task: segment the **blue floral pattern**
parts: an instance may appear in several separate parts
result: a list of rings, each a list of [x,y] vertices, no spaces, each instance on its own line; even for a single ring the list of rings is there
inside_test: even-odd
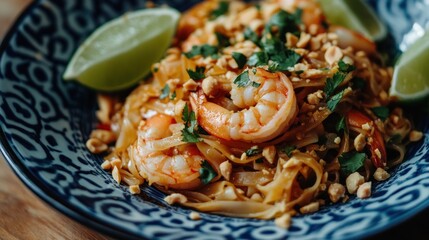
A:
[[[429,205],[429,116],[420,116],[415,124],[425,133],[425,140],[410,147],[407,162],[393,170],[391,178],[374,186],[372,198],[366,200],[352,199],[348,203],[328,206],[316,213],[294,218],[292,227],[287,230],[276,227],[273,221],[233,218],[201,213],[202,220],[194,221],[189,219],[189,209],[168,205],[162,201],[164,194],[151,187],[143,187],[140,195],[131,195],[125,186],[117,184],[108,173],[100,168],[101,158],[88,153],[84,143],[95,123],[95,92],[73,83],[62,81],[62,75],[73,52],[84,39],[99,25],[130,10],[144,8],[146,3],[140,0],[69,1],[42,0],[34,3],[21,18],[3,43],[0,54],[0,114],[2,151],[11,165],[24,182],[41,197],[59,210],[85,224],[112,235],[125,238],[206,239],[272,239],[295,238],[303,239],[348,238],[360,237],[380,231],[411,216]],[[415,21],[427,24],[427,9],[415,8],[424,1],[399,1],[369,1],[385,21],[397,44]],[[198,1],[175,0],[166,2],[171,6],[184,10]]]

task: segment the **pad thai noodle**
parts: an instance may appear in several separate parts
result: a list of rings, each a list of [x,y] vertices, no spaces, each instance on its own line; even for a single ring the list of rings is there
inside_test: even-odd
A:
[[[323,206],[346,201],[351,197],[366,198],[371,196],[371,182],[389,179],[388,169],[403,162],[406,143],[422,139],[422,132],[413,130],[411,122],[405,117],[401,108],[391,107],[388,91],[392,77],[392,68],[385,65],[373,42],[361,34],[339,26],[332,25],[326,20],[318,3],[311,0],[281,0],[250,3],[236,1],[204,1],[182,14],[174,41],[162,60],[152,66],[152,75],[125,97],[102,94],[98,96],[99,108],[97,115],[99,123],[87,142],[88,149],[95,154],[105,154],[102,168],[112,171],[113,178],[118,182],[127,184],[132,194],[138,194],[141,187],[153,186],[166,193],[165,201],[171,204],[179,204],[199,211],[244,218],[275,219],[277,225],[288,228],[292,215],[316,212]]]

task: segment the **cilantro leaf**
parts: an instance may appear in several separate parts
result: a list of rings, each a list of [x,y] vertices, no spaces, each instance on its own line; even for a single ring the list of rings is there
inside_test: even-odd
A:
[[[355,66],[345,63],[343,60],[340,60],[338,63],[339,70],[344,73],[348,73],[356,69]]]
[[[269,67],[269,71],[273,72],[276,71],[286,71],[289,67],[293,67],[302,57],[294,51],[289,49],[286,49],[283,43],[278,39],[273,38],[271,39],[267,39],[263,42],[263,46],[264,50],[268,57],[272,62]]]
[[[347,152],[340,155],[338,158],[340,165],[341,172],[345,175],[348,175],[354,172],[355,172],[362,167],[363,167],[365,159],[366,159],[366,154],[364,153],[360,153],[353,151],[349,152]]]
[[[268,63],[268,57],[266,53],[264,52],[255,52],[249,57],[248,64],[250,66],[260,66],[267,65]]]
[[[185,121],[185,126],[182,130],[182,141],[186,142],[195,143],[200,141],[200,138],[198,133],[197,132],[197,122],[195,114],[192,110],[191,111],[186,103],[182,115],[182,120]]]
[[[238,66],[240,69],[243,68],[246,63],[247,59],[246,56],[241,53],[237,52],[233,52],[232,55],[232,56],[236,62]]]
[[[228,12],[229,7],[229,3],[226,1],[221,1],[216,9],[211,12],[211,14],[210,19],[213,20],[222,15],[223,15]]]
[[[389,112],[389,108],[388,108],[384,106],[378,106],[380,107],[375,107],[371,108],[372,112],[378,117],[382,120],[384,121],[385,120],[388,118],[390,113]]]
[[[343,96],[344,90],[340,92],[335,95],[330,99],[328,100],[327,105],[328,109],[332,112],[334,111],[338,103],[339,103]]]
[[[336,125],[335,128],[337,132],[338,133],[339,133],[343,130],[346,131],[346,125],[345,118],[346,117],[342,116]]]
[[[205,67],[199,67],[197,66],[195,71],[194,71],[190,69],[188,69],[186,70],[190,78],[194,80],[200,80],[204,78],[205,78],[204,70],[205,72]]]
[[[246,28],[244,31],[244,38],[247,40],[249,40],[256,44],[258,46],[260,46],[260,39],[257,33],[255,32],[251,29],[250,28]]]
[[[262,151],[262,149],[255,147],[257,148],[252,147],[252,148],[246,150],[245,153],[248,157],[256,155],[261,153]]]
[[[170,97],[170,100],[174,100],[175,99],[177,94],[176,95],[176,91],[174,91]]]
[[[222,48],[230,46],[230,42],[228,37],[219,32],[215,32],[216,37],[218,42],[218,47]]]
[[[327,98],[331,96],[339,85],[343,82],[347,75],[341,72],[337,72],[332,76],[334,77],[326,79],[326,83],[325,86],[324,91],[326,94]]]
[[[237,87],[245,87],[249,85],[251,81],[250,80],[248,70],[247,70],[243,72],[239,75],[237,77],[234,81],[233,83],[237,85],[239,86]]]
[[[170,88],[168,84],[167,83],[161,91],[161,95],[160,93],[159,99],[163,100],[164,99],[168,97],[170,93]]]
[[[192,57],[200,55],[204,57],[213,56],[211,57],[216,57],[216,56],[218,53],[218,48],[215,46],[214,46],[207,44],[202,44],[204,45],[193,46],[191,50],[183,54],[189,59],[192,58]]]
[[[201,164],[201,168],[199,170],[200,175],[199,177],[202,183],[204,184],[208,184],[211,180],[217,176],[217,174],[216,172],[207,160],[203,160]]]
[[[234,81],[233,83],[237,85],[239,87],[246,87],[250,85],[254,87],[259,87],[261,84],[250,80],[249,75],[248,69],[239,75],[237,77]]]
[[[294,146],[286,145],[282,145],[284,146],[281,146],[280,151],[284,152],[288,157],[291,157],[292,156],[292,152],[297,148]]]
[[[265,27],[266,31],[270,32],[272,34],[276,34],[274,35],[278,37],[283,41],[285,40],[285,36],[287,32],[297,35],[300,33],[299,26],[301,19],[302,10],[298,9],[295,13],[292,14],[282,10],[273,15],[266,25]]]

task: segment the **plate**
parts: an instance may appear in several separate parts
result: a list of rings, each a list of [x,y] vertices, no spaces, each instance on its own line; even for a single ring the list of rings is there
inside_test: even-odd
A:
[[[96,105],[95,93],[75,83],[65,83],[61,77],[71,56],[80,43],[99,25],[128,11],[145,7],[145,1],[135,0],[108,0],[104,1],[90,0],[86,1],[74,0],[64,1],[42,0],[35,2],[23,13],[2,43],[0,54],[0,112],[2,152],[15,172],[27,186],[41,198],[60,211],[83,224],[111,236],[126,239],[138,238],[195,239],[281,239],[286,237],[303,239],[328,238],[359,238],[371,235],[391,227],[407,219],[429,206],[429,114],[419,111],[415,112],[413,118],[416,126],[426,134],[424,140],[410,146],[406,162],[391,171],[392,175],[386,182],[375,184],[372,197],[364,200],[353,198],[345,204],[336,204],[322,209],[317,213],[295,217],[292,226],[287,230],[276,227],[273,221],[267,221],[226,217],[201,213],[202,220],[190,221],[188,209],[168,205],[162,201],[164,194],[151,187],[144,187],[140,196],[131,195],[125,186],[117,184],[108,173],[100,169],[101,158],[91,154],[86,150],[85,142],[96,121],[95,115]],[[371,4],[389,28],[392,40],[397,47],[406,44],[413,35],[418,34],[418,28],[429,22],[427,13],[429,9],[427,0],[401,1],[373,0]],[[155,3],[166,4],[184,11],[198,1],[175,0]]]

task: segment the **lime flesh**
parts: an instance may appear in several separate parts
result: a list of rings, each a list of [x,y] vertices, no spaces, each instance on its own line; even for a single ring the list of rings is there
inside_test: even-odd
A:
[[[419,100],[428,96],[429,94],[429,69],[426,64],[429,62],[429,33],[427,32],[407,49],[398,60],[394,67],[394,72],[392,84],[390,91],[391,96],[401,101],[408,101]]]
[[[331,24],[339,25],[348,28],[352,29],[361,33],[367,37],[375,41],[381,40],[385,37],[387,32],[386,28],[383,23],[379,20],[371,7],[367,5],[364,1],[360,0],[319,0],[319,1],[327,19]]]
[[[97,90],[106,91],[111,91],[120,90],[134,85],[150,72],[151,66],[163,56],[165,51],[169,46],[174,35],[180,13],[172,9],[146,9],[126,14],[105,24],[99,28],[82,44],[74,55],[64,74],[64,79],[74,79],[86,86]]]

